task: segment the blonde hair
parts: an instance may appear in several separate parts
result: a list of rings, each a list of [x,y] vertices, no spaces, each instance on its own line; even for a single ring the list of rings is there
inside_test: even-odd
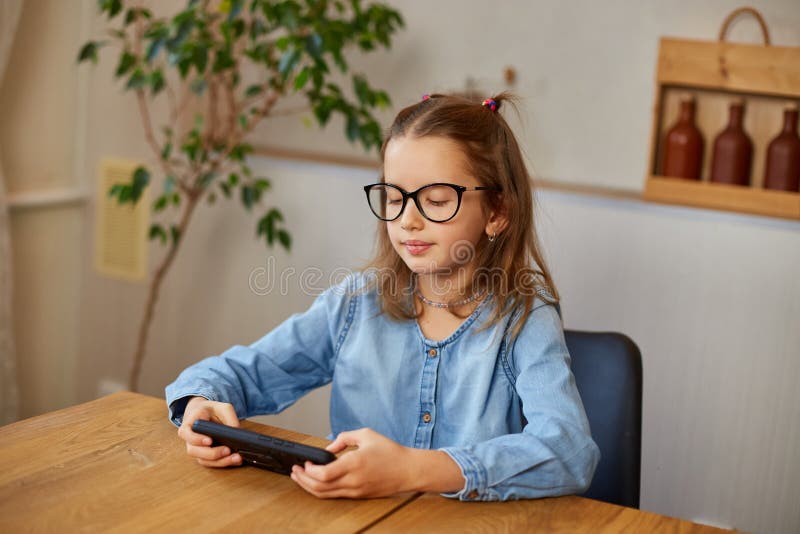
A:
[[[496,111],[464,97],[453,95],[435,94],[400,111],[388,131],[381,148],[382,168],[389,140],[400,137],[421,138],[433,136],[450,140],[458,145],[466,157],[469,172],[484,186],[498,188],[501,192],[489,192],[482,196],[482,207],[487,214],[491,209],[508,217],[508,225],[492,242],[484,235],[475,247],[474,260],[479,277],[473,276],[464,289],[468,294],[486,288],[496,305],[496,312],[486,324],[486,328],[496,324],[506,315],[517,311],[511,337],[516,337],[530,314],[536,295],[555,305],[559,299],[553,280],[544,260],[534,224],[532,183],[519,146],[508,124],[499,111],[507,101],[517,110],[514,94],[503,92],[491,98],[498,104]],[[391,277],[380,276],[371,279],[372,286],[377,286],[380,311],[399,321],[418,317],[409,292],[398,292],[397,288],[408,288],[412,282],[412,273],[394,248],[388,236],[386,222],[379,220],[377,248],[374,257],[364,266],[365,270],[392,273]],[[461,317],[452,307],[447,309],[456,316]],[[386,180],[381,172],[381,182]]]

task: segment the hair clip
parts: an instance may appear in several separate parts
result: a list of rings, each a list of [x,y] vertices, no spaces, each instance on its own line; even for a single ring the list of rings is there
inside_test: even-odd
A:
[[[488,98],[482,102],[482,106],[490,107],[489,108],[490,110],[494,112],[497,110],[498,105],[496,101],[492,99]]]
[[[424,94],[422,97],[422,101],[425,101],[430,99],[431,98],[429,94]]]

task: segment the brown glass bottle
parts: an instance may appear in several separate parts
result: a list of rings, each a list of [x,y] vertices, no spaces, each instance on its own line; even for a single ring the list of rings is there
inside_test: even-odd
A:
[[[678,120],[667,132],[664,143],[664,156],[662,162],[661,174],[665,176],[685,178],[699,180],[701,172],[704,146],[704,141],[701,133],[695,124],[696,105],[693,96],[681,100]]]
[[[794,105],[784,109],[784,121],[783,128],[780,134],[772,140],[768,146],[766,159],[764,187],[770,189],[797,192],[800,188],[800,139],[798,135],[798,107]]]
[[[744,110],[744,101],[736,100],[729,105],[729,123],[717,136],[714,141],[710,177],[711,182],[735,185],[749,186],[752,163],[753,143],[743,128]]]

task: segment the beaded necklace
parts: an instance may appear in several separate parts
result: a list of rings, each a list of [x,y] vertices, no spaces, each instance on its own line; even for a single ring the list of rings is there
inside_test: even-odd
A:
[[[464,306],[462,305],[468,304],[478,299],[485,293],[485,289],[478,292],[464,299],[450,303],[444,302],[439,302],[428,299],[422,295],[418,289],[416,289],[415,294],[424,304],[438,308],[446,308]]]

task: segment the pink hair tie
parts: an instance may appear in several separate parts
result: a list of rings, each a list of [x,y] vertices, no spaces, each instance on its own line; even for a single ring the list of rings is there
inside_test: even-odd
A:
[[[498,106],[497,102],[493,99],[487,98],[482,103],[483,106],[485,106],[489,107],[492,112],[496,111]]]
[[[422,101],[426,101],[426,100],[430,99],[430,95],[428,94],[424,94],[422,97]]]

